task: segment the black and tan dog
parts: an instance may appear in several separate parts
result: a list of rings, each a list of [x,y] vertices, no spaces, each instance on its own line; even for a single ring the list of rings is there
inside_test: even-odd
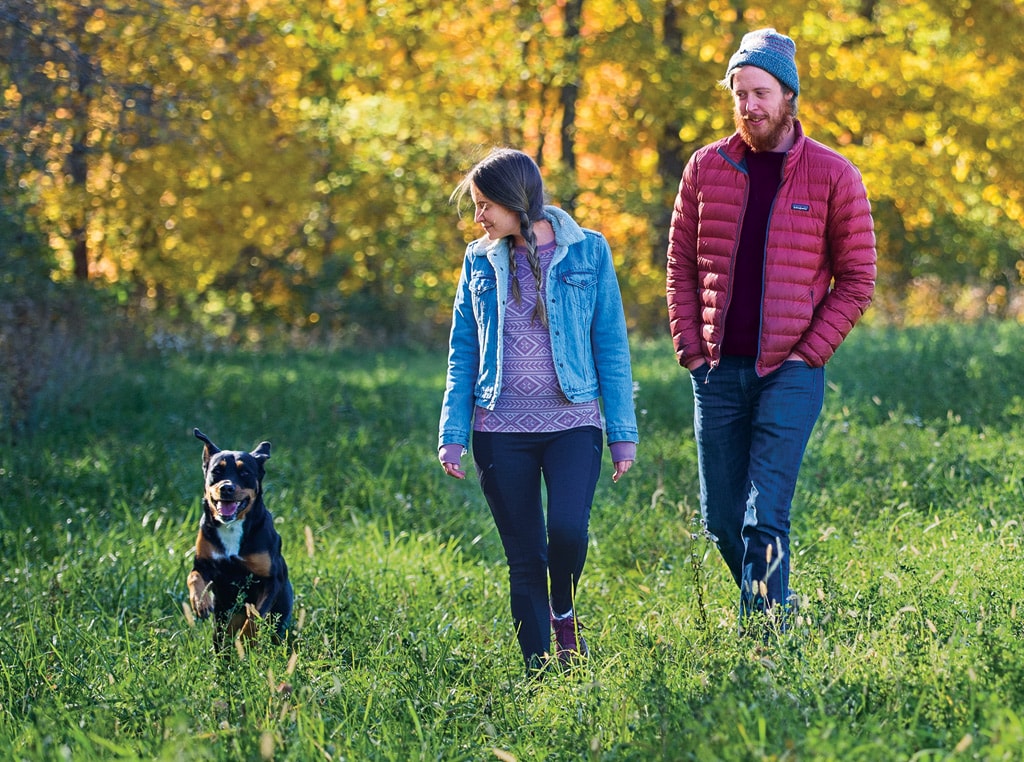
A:
[[[204,442],[202,461],[205,483],[202,501],[203,513],[200,524],[193,567],[187,582],[193,611],[201,618],[214,614],[214,646],[221,651],[238,635],[254,635],[257,618],[273,617],[277,638],[282,639],[288,630],[293,603],[293,594],[286,563],[281,551],[282,541],[273,524],[273,517],[264,504],[262,482],[271,447],[270,442],[261,442],[252,452],[221,450],[197,428],[193,435]]]

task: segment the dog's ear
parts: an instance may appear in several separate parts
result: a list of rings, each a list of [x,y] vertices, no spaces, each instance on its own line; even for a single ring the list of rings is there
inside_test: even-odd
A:
[[[204,434],[198,428],[194,428],[193,432],[195,437],[204,442],[203,459],[203,467],[204,473],[211,457],[221,450]]]
[[[261,481],[265,473],[265,462],[270,458],[271,444],[269,441],[262,441],[250,454],[257,462],[259,469],[259,477]]]
[[[250,454],[261,464],[270,458],[271,444],[269,441],[263,441]]]

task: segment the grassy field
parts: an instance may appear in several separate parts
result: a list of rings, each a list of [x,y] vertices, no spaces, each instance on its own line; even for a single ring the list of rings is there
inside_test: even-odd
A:
[[[802,596],[798,626],[767,647],[738,637],[734,586],[715,550],[696,534],[696,480],[689,383],[665,340],[634,347],[641,443],[638,465],[616,486],[605,469],[595,504],[591,550],[578,605],[593,654],[584,667],[527,684],[509,623],[503,553],[476,483],[447,480],[435,460],[436,422],[444,371],[444,351],[178,355],[112,363],[100,376],[67,380],[36,414],[33,432],[4,442],[0,454],[0,548],[4,561],[0,603],[0,745],[9,759],[321,760],[1019,760],[1024,754],[1024,565],[1020,517],[1024,496],[1024,329],[1013,324],[895,331],[861,326],[829,366],[826,405],[808,452],[794,507],[793,584]],[[297,597],[299,636],[295,654],[265,638],[226,660],[212,658],[210,625],[188,617],[185,585],[200,511],[201,444],[190,435],[196,425],[224,448],[250,449],[263,438],[274,442],[265,488],[283,538]]]

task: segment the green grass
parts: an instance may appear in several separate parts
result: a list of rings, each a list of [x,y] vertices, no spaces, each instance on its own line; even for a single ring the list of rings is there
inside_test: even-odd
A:
[[[829,365],[827,403],[809,449],[794,506],[793,583],[803,599],[798,626],[765,648],[737,637],[735,590],[716,552],[696,535],[697,494],[689,382],[665,340],[634,347],[642,442],[638,464],[617,486],[603,473],[592,521],[592,545],[578,605],[594,655],[583,668],[528,685],[509,625],[503,553],[476,483],[447,480],[435,461],[436,423],[445,362],[444,351],[196,355],[113,362],[102,375],[70,381],[35,413],[33,434],[7,440],[0,450],[0,548],[5,562],[0,597],[0,744],[10,759],[547,760],[1014,760],[1024,747],[1024,561],[1022,557],[1024,328],[1012,325],[940,326],[903,332],[862,326]],[[223,447],[250,448],[265,437],[274,443],[265,488],[284,540],[296,594],[300,633],[295,656],[265,638],[226,660],[212,658],[209,623],[189,621],[185,585],[199,516],[200,444],[190,433],[197,425]]]

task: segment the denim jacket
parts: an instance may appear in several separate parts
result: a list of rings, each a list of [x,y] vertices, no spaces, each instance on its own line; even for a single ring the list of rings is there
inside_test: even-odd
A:
[[[570,402],[577,403],[602,398],[607,442],[638,442],[627,330],[610,248],[602,234],[581,228],[565,211],[546,205],[545,216],[554,229],[556,247],[544,286],[555,371],[563,393]],[[506,238],[492,243],[483,237],[468,244],[454,303],[445,391],[440,418],[438,447],[447,443],[468,447],[475,405],[494,410],[502,385],[503,332],[506,301],[509,295],[509,244]]]

